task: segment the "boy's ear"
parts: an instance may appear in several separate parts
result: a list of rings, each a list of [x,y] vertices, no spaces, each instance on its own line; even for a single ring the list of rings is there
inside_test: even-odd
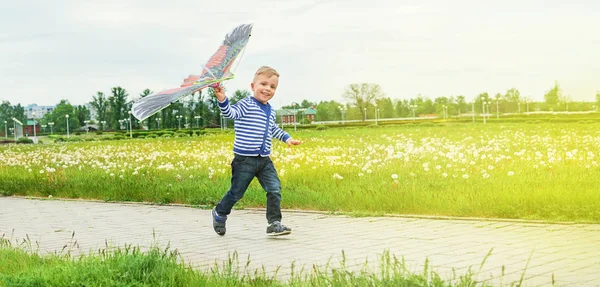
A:
[[[251,82],[251,86],[250,84],[251,87],[251,90],[254,91],[254,82]]]

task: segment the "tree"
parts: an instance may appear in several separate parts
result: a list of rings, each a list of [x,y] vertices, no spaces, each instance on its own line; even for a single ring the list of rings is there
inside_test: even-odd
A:
[[[479,94],[475,99],[475,110],[481,112],[481,113],[486,112],[482,109],[484,109],[483,104],[483,102],[492,102],[492,100],[487,92],[486,92]]]
[[[6,121],[6,126],[10,127],[9,128],[13,127],[13,123],[12,119],[15,115],[12,107],[9,101],[3,101],[1,105],[0,106],[0,124],[2,127],[0,132],[3,136],[6,130],[10,133],[5,127],[4,121]]]
[[[233,104],[234,104],[243,99],[251,95],[249,91],[247,90],[236,90],[233,95],[230,99],[230,103]]]
[[[2,124],[6,119],[7,123],[11,123],[13,121],[9,120],[13,117],[13,109],[9,101],[3,101],[1,105],[0,106],[0,121],[2,121]]]
[[[450,99],[446,97],[438,97],[434,99],[434,105],[435,113],[440,117],[444,116],[445,111],[444,106],[448,107],[447,109],[449,114],[450,113],[452,112],[450,108]]]
[[[340,109],[343,105],[333,100],[329,101],[322,101],[317,104],[316,107],[317,112],[316,117],[319,121],[330,121],[341,120],[341,109]],[[346,115],[345,120],[348,119]],[[348,107],[345,108],[348,109]]]
[[[402,117],[400,118],[408,117],[412,117],[412,112],[409,107],[410,103],[408,100],[404,99],[405,100],[400,100],[396,101],[395,108],[395,113],[397,117]]]
[[[456,97],[456,107],[458,111],[459,115],[463,113],[466,113],[468,109],[468,105],[466,101],[465,96],[461,95],[460,95]]]
[[[343,97],[347,99],[357,107],[364,118],[366,108],[376,100],[384,96],[383,92],[381,91],[381,87],[377,84],[365,83],[360,84],[353,84],[349,85],[343,95]]]
[[[221,118],[220,120],[221,113],[220,109],[218,105],[218,100],[214,91],[211,87],[208,90],[208,94],[207,105],[208,113],[206,117],[205,118],[209,124],[209,125],[214,126],[221,126]]]
[[[395,114],[395,111],[394,106],[392,101],[388,96],[377,101],[377,106],[380,110],[379,118],[393,118]]]
[[[507,91],[505,95],[506,103],[505,111],[510,112],[516,112],[518,109],[519,104],[522,100],[520,94],[520,93],[517,89],[513,88],[512,88]]]
[[[552,88],[544,95],[544,99],[547,104],[552,106],[556,105],[561,97],[561,91],[557,81],[556,80],[554,87]]]
[[[85,125],[85,121],[88,120],[90,120],[90,113],[89,109],[86,108],[88,107],[81,105],[79,105],[74,107],[74,119],[76,118],[81,126]]]
[[[508,90],[505,96],[506,100],[512,103],[517,103],[521,100],[520,97],[520,93],[517,89],[513,88],[512,88]]]
[[[316,106],[316,104],[311,102],[307,100],[303,100],[300,105],[301,108],[308,108]]]
[[[63,99],[55,108],[52,113],[50,117],[52,122],[54,122],[54,131],[62,131],[67,132],[67,123],[66,125],[67,119],[69,122],[69,131],[73,131],[80,127],[80,123],[75,116],[75,109],[68,101]],[[69,114],[69,118],[65,117]]]
[[[12,113],[14,118],[18,119],[20,121],[24,124],[28,123],[27,122],[27,118],[25,114],[25,109],[19,104],[13,106],[12,108],[13,112]]]
[[[107,117],[108,107],[109,109],[109,104],[105,96],[102,92],[98,91],[96,96],[93,96],[93,100],[90,103],[91,107],[95,109],[97,115],[96,119],[98,123],[101,121],[105,121]]]
[[[130,117],[127,113],[126,101],[128,94],[124,88],[118,87],[113,87],[111,90],[112,95],[108,98],[109,106],[110,122],[109,124],[116,130],[120,129],[120,125],[119,120],[122,119],[127,119]]]

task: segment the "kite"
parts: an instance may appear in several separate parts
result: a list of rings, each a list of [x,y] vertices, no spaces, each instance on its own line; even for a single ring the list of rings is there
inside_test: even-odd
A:
[[[179,87],[165,90],[139,99],[132,104],[132,115],[140,121],[144,120],[163,109],[183,97],[209,86],[215,86],[224,81],[235,78],[234,74],[230,70],[231,66],[238,55],[245,47],[251,35],[253,24],[244,24],[238,26],[225,36],[222,44],[203,67],[201,74],[188,76]]]

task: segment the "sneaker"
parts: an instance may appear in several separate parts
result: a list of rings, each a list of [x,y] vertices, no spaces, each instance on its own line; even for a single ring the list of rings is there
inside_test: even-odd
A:
[[[213,208],[212,213],[213,224],[213,228],[216,233],[221,236],[225,235],[226,231],[226,224],[227,216],[219,216],[217,213],[215,208]]]
[[[283,225],[278,221],[275,221],[268,226],[266,232],[267,235],[274,236],[290,234],[292,230],[289,228]]]

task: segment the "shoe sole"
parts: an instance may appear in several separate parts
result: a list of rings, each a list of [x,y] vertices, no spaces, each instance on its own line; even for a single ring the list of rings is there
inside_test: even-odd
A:
[[[223,236],[224,236],[226,232],[226,228],[224,223],[222,223],[216,222],[214,215],[214,211],[215,213],[214,209],[211,213],[211,214],[213,221],[213,229],[218,235]],[[223,224],[223,226],[220,225]]]
[[[275,233],[268,233],[265,235],[270,236],[278,236],[291,234],[291,231],[283,231],[285,232]]]

